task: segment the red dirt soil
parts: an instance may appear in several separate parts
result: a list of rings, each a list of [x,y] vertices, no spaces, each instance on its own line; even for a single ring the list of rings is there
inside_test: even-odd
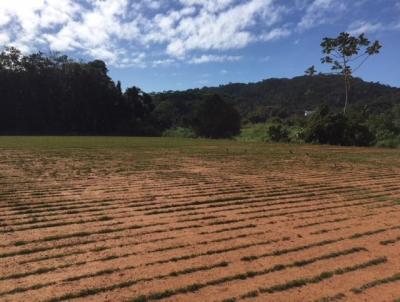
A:
[[[393,301],[400,297],[400,279],[368,287],[357,294],[353,289],[400,273],[400,206],[396,203],[400,198],[400,170],[397,163],[391,166],[372,166],[345,161],[334,163],[303,155],[310,147],[303,147],[302,155],[291,159],[280,160],[265,158],[228,157],[223,160],[208,158],[182,157],[166,165],[157,159],[149,163],[147,168],[130,173],[119,172],[79,175],[66,173],[54,179],[50,171],[38,178],[19,167],[16,161],[18,154],[1,152],[0,227],[0,301],[264,301]],[[333,272],[352,267],[346,273],[335,273],[326,279],[314,280],[324,272]],[[364,149],[349,149],[331,148],[330,152],[364,153]],[[58,167],[70,168],[67,158]],[[382,259],[375,264],[368,264],[373,259]]]

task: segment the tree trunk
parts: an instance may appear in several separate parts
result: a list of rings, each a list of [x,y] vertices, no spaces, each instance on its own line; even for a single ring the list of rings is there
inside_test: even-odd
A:
[[[345,115],[348,107],[349,101],[350,85],[350,76],[347,74],[345,74],[345,102],[344,109],[344,113]]]
[[[347,78],[345,75],[345,101],[344,110],[344,114],[346,114],[346,112],[348,104],[348,99],[349,95],[348,90]]]

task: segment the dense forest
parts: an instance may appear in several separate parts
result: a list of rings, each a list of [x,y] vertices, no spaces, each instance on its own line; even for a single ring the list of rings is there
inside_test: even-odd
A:
[[[243,84],[239,83],[182,91],[169,91],[152,95],[155,104],[155,108],[152,115],[162,129],[174,129],[178,131],[167,131],[166,135],[193,135],[190,131],[190,117],[194,107],[207,95],[214,94],[218,95],[237,110],[241,117],[242,132],[238,139],[248,140],[303,143],[301,142],[343,145],[352,145],[369,146],[373,145],[393,147],[400,145],[400,89],[387,86],[377,83],[370,83],[357,78],[353,79],[349,98],[351,104],[346,114],[342,113],[344,102],[343,77],[336,75],[316,75],[314,76],[302,76],[291,79],[269,79],[256,83]]]
[[[0,135],[22,134],[87,135],[125,135],[207,137],[213,138],[234,137],[241,139],[289,142],[305,142],[347,145],[382,145],[395,146],[399,144],[400,124],[400,89],[374,83],[369,83],[357,78],[352,79],[349,111],[345,115],[340,112],[343,105],[343,84],[341,76],[314,75],[297,77],[292,79],[271,79],[249,84],[233,84],[182,91],[171,91],[147,94],[135,86],[122,91],[120,82],[115,83],[109,76],[106,64],[99,60],[88,62],[77,61],[63,55],[37,53],[25,55],[15,48],[6,48],[0,55]]]
[[[0,53],[0,98],[1,106],[0,133],[5,134],[112,134],[116,133],[125,134],[147,134],[146,126],[147,120],[153,108],[151,97],[134,87],[127,89],[123,94],[120,83],[114,83],[107,74],[108,70],[104,62],[97,60],[88,63],[74,61],[66,56],[58,55],[47,56],[41,53],[24,56],[16,48],[10,48]]]
[[[256,83],[243,84],[239,83],[224,85],[217,87],[205,87],[201,89],[195,89],[184,91],[171,91],[152,95],[157,105],[177,111],[182,116],[191,111],[190,107],[198,101],[203,95],[212,94],[217,94],[221,96],[234,106],[239,112],[244,122],[258,123],[265,122],[272,117],[288,118],[297,115],[303,115],[307,111],[312,111],[321,105],[328,105],[334,110],[341,110],[343,106],[343,81],[342,76],[322,75],[302,76],[291,79],[269,79]],[[395,104],[400,104],[400,89],[376,83],[370,83],[355,77],[350,96],[353,106],[365,106],[376,113],[384,113],[390,111]]]

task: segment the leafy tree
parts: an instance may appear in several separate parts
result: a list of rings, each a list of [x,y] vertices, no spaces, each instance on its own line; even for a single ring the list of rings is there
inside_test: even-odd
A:
[[[400,104],[398,104],[393,107],[392,112],[394,120],[393,122],[394,122],[395,127],[397,127],[397,129],[400,133]]]
[[[115,84],[108,75],[107,65],[102,61],[98,60],[90,62],[77,62],[65,56],[57,54],[46,55],[40,52],[24,56],[17,48],[5,48],[0,54],[0,134],[7,134],[139,134],[148,135],[154,128],[152,128],[150,114],[153,108],[152,97],[135,88],[130,88],[123,95],[120,83]]]
[[[310,67],[305,71],[305,75],[308,76],[314,76],[316,73],[317,72],[314,65]]]
[[[166,101],[172,103],[176,114],[171,123],[178,123],[172,127],[189,126],[181,123],[188,119],[195,105],[199,103],[205,95],[216,94],[221,96],[238,110],[244,123],[263,123],[272,117],[277,116],[283,119],[290,119],[296,116],[304,116],[305,110],[313,111],[322,103],[328,103],[333,111],[342,111],[344,102],[343,77],[339,75],[325,75],[319,73],[313,76],[302,76],[291,79],[269,79],[255,83],[243,84],[229,84],[216,87],[208,87],[200,89],[194,89],[183,91],[171,91],[152,94],[156,108]],[[376,83],[365,82],[357,77],[352,78],[351,105],[367,105],[372,112],[389,112],[395,103],[400,104],[400,89]]]
[[[335,73],[341,74],[343,76],[345,87],[345,99],[344,112],[345,114],[348,106],[352,75],[363,65],[370,56],[378,54],[382,47],[379,41],[375,41],[372,43],[362,34],[357,37],[353,36],[345,32],[341,32],[338,37],[332,38],[325,37],[321,44],[322,50],[325,55],[321,60],[322,63],[331,65],[331,70]]]
[[[265,123],[271,115],[273,109],[269,108],[265,106],[256,106],[253,111],[249,112],[244,118],[244,123],[250,123],[254,124],[261,123]]]
[[[310,143],[315,143],[336,145],[349,146],[371,146],[375,141],[375,136],[369,130],[367,126],[360,122],[351,120],[350,118],[342,113],[332,113],[327,105],[321,107],[311,115],[305,128],[304,135],[305,142]]]
[[[278,123],[272,123],[268,128],[268,135],[272,142],[288,142],[289,140],[289,131],[285,125],[281,122],[276,122]]]
[[[16,48],[12,47],[6,47],[0,54],[0,70],[18,71],[22,71],[23,70],[22,61],[23,57],[21,51]]]
[[[240,116],[236,109],[231,105],[226,102],[218,95],[210,95],[212,96],[207,96],[195,107],[192,125],[194,130],[197,135],[209,138],[228,138],[240,133],[240,129],[241,125]]]

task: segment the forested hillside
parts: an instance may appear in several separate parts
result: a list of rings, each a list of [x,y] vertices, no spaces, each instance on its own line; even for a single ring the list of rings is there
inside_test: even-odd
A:
[[[108,75],[106,64],[102,61],[80,62],[59,54],[47,55],[40,53],[25,55],[15,48],[9,48],[0,53],[0,134],[71,134],[75,135],[98,134],[113,134],[144,135],[153,133],[152,126],[148,124],[153,106],[151,97],[135,87],[129,88],[122,92],[120,83],[115,83]]]
[[[343,81],[341,77],[321,75],[296,77],[292,79],[270,79],[250,84],[232,84],[199,89],[147,94],[135,86],[122,91],[120,82],[114,82],[109,76],[106,64],[99,60],[87,62],[77,61],[63,55],[37,53],[25,55],[13,47],[0,52],[0,135],[28,134],[33,135],[97,135],[174,136],[219,138],[236,137],[241,133],[245,136],[255,129],[258,137],[265,137],[267,141],[290,142],[303,142],[344,145],[383,145],[396,146],[400,144],[400,89],[353,79],[350,94],[350,106],[346,114],[341,114],[344,102]],[[250,128],[256,124],[258,128]]]
[[[316,75],[314,76],[302,76],[291,79],[269,79],[256,83],[243,84],[239,83],[184,91],[174,91],[152,94],[155,104],[155,108],[152,115],[159,128],[164,130],[167,135],[194,136],[190,133],[193,110],[205,96],[216,94],[237,110],[241,117],[242,129],[239,139],[261,141],[332,144],[337,145],[380,146],[395,147],[400,145],[400,89],[391,87],[377,83],[370,83],[358,78],[352,79],[350,93],[350,105],[347,112],[343,114],[345,96],[343,76]],[[177,129],[177,131],[171,131],[167,129]]]
[[[344,97],[343,79],[339,76],[316,75],[318,76],[302,76],[291,79],[269,79],[256,83],[247,84],[237,83],[212,87],[175,92],[171,91],[153,95],[158,110],[167,109],[184,116],[190,111],[190,106],[198,100],[205,94],[218,94],[236,107],[245,122],[264,122],[269,118],[275,116],[286,118],[297,114],[304,115],[305,111],[312,111],[322,104],[326,104],[337,111],[343,109]],[[366,82],[356,77],[352,82],[350,100],[351,106],[366,106],[375,113],[381,113],[390,111],[394,104],[400,104],[400,89],[376,83]]]

